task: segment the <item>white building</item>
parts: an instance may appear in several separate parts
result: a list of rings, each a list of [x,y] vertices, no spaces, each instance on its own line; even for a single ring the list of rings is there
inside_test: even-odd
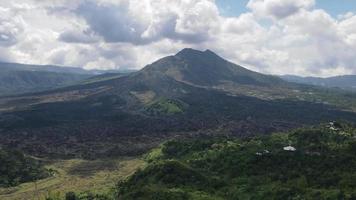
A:
[[[288,151],[296,151],[296,148],[292,146],[287,146],[283,148],[283,150]]]

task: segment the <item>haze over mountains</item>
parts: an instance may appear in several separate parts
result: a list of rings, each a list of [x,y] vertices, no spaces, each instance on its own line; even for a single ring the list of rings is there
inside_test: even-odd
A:
[[[97,156],[134,155],[154,146],[164,139],[180,136],[215,133],[244,136],[270,133],[274,131],[284,130],[303,125],[339,119],[355,121],[356,98],[354,94],[287,82],[278,77],[256,73],[227,61],[210,51],[199,51],[191,49],[185,49],[174,55],[163,58],[134,73],[116,76],[101,76],[71,86],[34,94],[4,98],[0,99],[1,144],[7,146],[11,145],[37,156],[81,157],[91,158]]]
[[[88,78],[99,74],[108,73],[118,73],[122,72],[126,73],[126,71],[112,71],[90,70],[85,70],[80,68],[74,67],[64,67],[49,65],[32,65],[13,63],[4,63],[0,62],[0,96],[8,95],[12,95],[31,92],[37,92],[66,86],[78,83]]]
[[[0,75],[0,93],[2,96],[7,95],[19,94],[29,92],[37,92],[76,84],[86,79],[90,78],[87,82],[95,80],[102,80],[106,78],[111,78],[115,77],[119,74],[126,74],[134,72],[136,70],[86,70],[76,67],[66,67],[50,65],[32,65],[13,63],[6,63],[0,62],[0,69],[2,72]],[[180,81],[183,75],[188,82],[193,80],[192,84],[204,86],[211,86],[218,87],[224,85],[225,89],[229,84],[229,87],[239,87],[240,84],[251,85],[256,85],[258,81],[260,85],[266,84],[274,78],[274,81],[280,82],[276,76],[262,76],[259,74],[243,68],[236,69],[218,68],[220,74],[216,74],[218,69],[212,66],[216,65],[221,65],[221,63],[210,63],[211,59],[203,58],[201,65],[194,66],[194,68],[188,69],[192,72],[187,72],[187,69],[177,69],[171,66],[162,67],[166,74]],[[336,76],[327,78],[311,77],[304,77],[292,75],[284,75],[279,77],[284,80],[289,82],[319,86],[332,88],[336,87],[348,90],[355,91],[356,85],[356,79],[355,75]],[[211,58],[218,56],[215,53],[209,50],[202,52],[191,49],[184,49],[176,56],[185,57],[203,56],[198,54],[210,54]],[[241,73],[251,75],[252,79],[248,77],[239,77]],[[221,62],[222,58],[216,60],[216,62]],[[230,85],[234,82],[239,85]],[[167,63],[160,63],[161,66]]]
[[[313,85],[327,87],[337,87],[343,89],[352,91],[356,91],[356,75],[351,75],[337,76],[325,78],[313,77],[304,77],[289,75],[284,75],[286,76],[281,76],[281,78],[287,81],[298,83]]]

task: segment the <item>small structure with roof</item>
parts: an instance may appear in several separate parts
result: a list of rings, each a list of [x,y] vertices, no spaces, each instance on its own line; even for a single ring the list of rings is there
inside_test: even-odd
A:
[[[284,149],[282,150],[288,151],[292,151],[292,152],[296,151],[296,148],[292,146],[287,146],[282,148]]]

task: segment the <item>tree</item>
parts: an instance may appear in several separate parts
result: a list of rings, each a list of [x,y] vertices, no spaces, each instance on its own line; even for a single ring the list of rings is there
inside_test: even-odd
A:
[[[66,192],[65,199],[66,200],[76,200],[79,198],[77,198],[75,193],[73,192],[68,192],[67,194]]]

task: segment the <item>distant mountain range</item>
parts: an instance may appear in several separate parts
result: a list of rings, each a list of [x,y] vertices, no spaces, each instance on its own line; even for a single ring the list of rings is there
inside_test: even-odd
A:
[[[320,86],[332,88],[335,87],[347,90],[356,91],[356,75],[348,75],[331,77],[327,78],[313,77],[303,77],[291,75],[283,75],[285,76],[281,76],[281,78],[287,81],[298,83],[305,84]]]
[[[86,79],[93,76],[105,73],[118,73],[122,71],[113,71],[91,70],[85,70],[80,68],[72,67],[64,67],[49,65],[30,65],[14,63],[0,63],[0,96],[11,95],[31,92],[35,92],[47,90],[66,86],[77,83]]]
[[[356,94],[330,89],[287,82],[279,77],[254,72],[223,59],[210,50],[202,51],[191,49],[184,49],[174,55],[165,57],[145,67],[139,71],[124,75],[116,74],[101,75],[70,86],[37,93],[4,98],[0,98],[0,144],[19,148],[30,154],[39,156],[80,157],[90,158],[101,156],[133,155],[144,152],[166,139],[181,136],[193,136],[197,134],[225,134],[237,136],[249,136],[257,134],[265,134],[310,124],[341,119],[348,121],[356,121]]]
[[[93,75],[97,75],[105,73],[114,73],[120,71],[118,70],[87,70],[77,67],[62,66],[50,65],[34,65],[30,64],[10,63],[0,62],[0,70],[3,71],[31,71],[50,72],[63,73],[78,74]],[[129,72],[131,70],[125,70]]]

